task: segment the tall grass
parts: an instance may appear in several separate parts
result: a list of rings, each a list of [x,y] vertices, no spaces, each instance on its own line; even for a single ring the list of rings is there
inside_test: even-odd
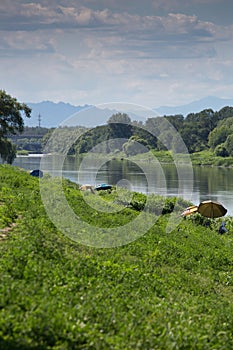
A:
[[[217,228],[221,219],[213,220],[211,227],[205,227],[203,221],[194,217],[185,219],[170,233],[165,232],[172,205],[162,214],[148,232],[137,240],[127,245],[115,248],[101,249],[92,248],[75,243],[59,232],[47,216],[40,197],[39,180],[18,168],[7,166],[0,166],[1,228],[14,222],[15,225],[4,240],[0,241],[1,278],[0,291],[0,348],[4,350],[18,349],[23,350],[47,349],[60,350],[81,349],[85,350],[186,349],[232,349],[233,345],[233,227],[231,218],[226,218],[229,234],[217,235]],[[122,206],[122,210],[115,215],[109,213],[99,218],[99,225],[122,225],[140,213],[140,209],[136,203],[145,202],[145,197],[135,193],[130,197],[125,193],[120,195],[114,192],[103,192],[93,197],[93,201],[103,200],[117,206]],[[63,188],[70,205],[85,220],[91,221],[95,213],[94,209],[88,208],[76,185],[64,179]],[[164,209],[164,203],[154,197],[151,201]],[[157,215],[151,210],[147,215]],[[182,202],[180,208],[186,204]]]

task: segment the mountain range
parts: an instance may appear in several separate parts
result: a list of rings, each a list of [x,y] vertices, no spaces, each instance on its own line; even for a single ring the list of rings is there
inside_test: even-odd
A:
[[[76,106],[63,102],[55,103],[51,101],[44,101],[37,103],[32,103],[28,102],[27,104],[32,110],[31,117],[30,119],[26,118],[24,120],[26,126],[36,126],[40,125],[43,127],[51,128],[52,127],[77,125],[89,127],[94,127],[98,125],[105,124],[112,114],[118,112],[118,110],[109,108],[98,108],[92,105]],[[192,102],[188,104],[176,106],[162,106],[155,108],[151,111],[148,110],[146,113],[139,112],[131,113],[125,112],[130,116],[131,120],[144,121],[149,117],[157,115],[158,116],[182,114],[184,117],[190,113],[196,113],[208,108],[212,109],[213,111],[217,111],[226,106],[233,106],[233,99],[225,99],[212,96],[208,96],[206,97]]]
[[[188,104],[177,106],[163,106],[156,108],[157,113],[160,115],[168,115],[183,114],[181,115],[186,116],[190,113],[196,113],[201,111],[205,109],[211,109],[214,111],[218,111],[222,108],[226,106],[233,106],[233,98],[229,99],[225,99],[212,96],[208,96],[206,97],[192,102]]]

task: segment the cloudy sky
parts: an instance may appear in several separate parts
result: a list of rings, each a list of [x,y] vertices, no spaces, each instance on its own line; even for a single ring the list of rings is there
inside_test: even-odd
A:
[[[117,102],[133,103],[152,108],[167,105],[174,106],[191,102],[210,95],[225,98],[233,98],[233,0],[42,0],[35,2],[23,0],[0,0],[0,88],[17,98],[21,102],[39,102],[45,100],[57,102],[62,101],[77,105]]]

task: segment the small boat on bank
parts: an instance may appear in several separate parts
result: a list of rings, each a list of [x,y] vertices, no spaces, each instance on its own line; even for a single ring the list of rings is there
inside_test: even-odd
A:
[[[99,191],[100,190],[107,190],[112,189],[112,185],[107,184],[103,183],[104,184],[97,185],[95,188],[95,190]]]
[[[39,169],[33,169],[35,170],[31,170],[30,173],[31,176],[42,178],[43,176],[43,171],[42,171]]]

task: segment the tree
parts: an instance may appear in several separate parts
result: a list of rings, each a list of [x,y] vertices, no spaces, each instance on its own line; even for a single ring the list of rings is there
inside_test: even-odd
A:
[[[125,113],[117,113],[115,114],[114,114],[109,118],[107,122],[108,126],[109,134],[108,136],[109,140],[114,139],[115,141],[115,148],[121,150],[124,143],[126,139],[128,140],[132,135],[132,126],[130,117]]]
[[[3,162],[7,162],[8,164],[12,164],[16,154],[16,146],[14,145],[8,140],[4,138],[1,138],[0,141],[0,154],[3,161]]]
[[[217,145],[214,151],[214,152],[216,156],[227,157],[229,156],[229,154],[224,144],[225,143]]]
[[[233,131],[232,129],[227,126],[222,125],[220,126],[215,128],[209,135],[209,139],[208,143],[211,148],[211,149],[215,149],[217,145],[223,144],[226,140],[229,134],[231,134]]]
[[[191,152],[198,152],[208,148],[208,137],[210,132],[216,127],[217,123],[214,117],[214,113],[212,109],[206,109],[198,113],[192,113],[188,114],[185,120],[183,125],[183,129],[181,130],[181,134],[186,145],[190,153]]]
[[[168,120],[174,127],[177,131],[180,131],[182,129],[183,125],[184,119],[183,115],[179,114],[177,115],[165,115],[164,118]]]
[[[125,113],[115,113],[117,114],[113,114],[108,120],[107,123],[109,124],[113,123],[124,124],[130,124],[131,126],[131,120],[129,116]]]
[[[146,140],[140,139],[136,137],[131,137],[127,142],[123,144],[123,150],[127,156],[131,156],[148,152],[150,150],[146,147],[147,143]]]
[[[232,158],[233,154],[233,134],[230,134],[227,138],[225,143],[225,147],[228,153]]]
[[[5,90],[0,90],[0,155],[3,161],[12,164],[13,161],[16,155],[16,149],[7,138],[9,136],[12,134],[22,133],[24,129],[24,123],[22,113],[23,112],[25,116],[29,118],[31,115],[31,109],[24,103],[19,103],[16,98],[13,97],[6,93]]]

